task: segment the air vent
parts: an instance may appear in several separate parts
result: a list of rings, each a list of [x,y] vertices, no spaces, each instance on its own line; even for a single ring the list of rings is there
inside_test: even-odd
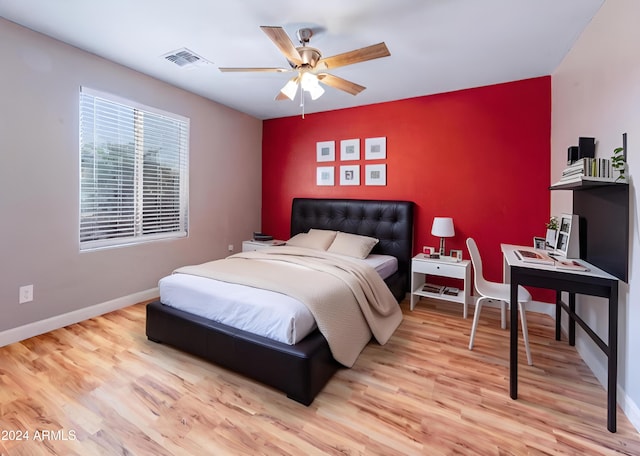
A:
[[[182,68],[186,68],[196,66],[204,66],[209,64],[210,62],[186,48],[182,48],[168,53],[163,56],[166,60],[173,63]]]

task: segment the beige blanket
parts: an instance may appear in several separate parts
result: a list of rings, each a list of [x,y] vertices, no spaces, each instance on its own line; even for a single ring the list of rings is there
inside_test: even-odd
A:
[[[320,330],[327,340],[334,358],[343,365],[351,367],[372,336],[381,344],[385,344],[402,320],[402,313],[398,304],[379,274],[371,267],[330,253],[295,247],[284,246],[271,249],[236,254],[224,259],[177,269],[175,273],[186,273],[265,289],[285,294],[303,302],[312,313]]]

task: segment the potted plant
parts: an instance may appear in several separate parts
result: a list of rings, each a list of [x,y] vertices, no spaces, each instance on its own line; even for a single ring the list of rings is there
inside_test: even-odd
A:
[[[622,181],[626,181],[626,177],[625,173],[626,169],[626,155],[624,147],[619,147],[614,149],[612,158],[611,159],[613,169],[619,172],[615,182]]]

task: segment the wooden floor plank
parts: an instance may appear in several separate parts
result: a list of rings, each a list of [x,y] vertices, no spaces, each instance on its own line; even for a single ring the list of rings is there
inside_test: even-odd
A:
[[[472,352],[467,349],[472,318],[461,319],[459,306],[422,299],[413,312],[406,301],[401,304],[405,318],[386,346],[370,343],[352,368],[339,370],[309,408],[287,399],[284,394],[182,352],[146,340],[144,303],[0,348],[0,431],[30,432],[29,440],[0,439],[0,455],[100,454],[167,455],[239,454],[294,455],[324,454],[375,455],[587,455],[640,454],[640,436],[619,409],[617,434],[606,430],[606,393],[574,349],[564,341],[555,341],[553,321],[547,316],[530,313],[528,321],[534,366],[526,366],[524,348],[520,342],[519,400],[508,398],[508,331],[501,330],[498,309],[484,308]]]

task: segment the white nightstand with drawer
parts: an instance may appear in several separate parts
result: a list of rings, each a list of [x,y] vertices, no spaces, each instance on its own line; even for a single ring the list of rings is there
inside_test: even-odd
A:
[[[249,240],[245,240],[242,244],[242,252],[253,251],[275,246],[285,245],[285,241],[279,240],[261,241]]]
[[[411,292],[410,301],[410,308],[412,311],[420,297],[426,297],[461,303],[463,304],[463,317],[467,319],[467,311],[468,305],[471,301],[471,264],[469,260],[457,261],[448,257],[441,259],[432,259],[424,254],[418,254],[412,260]],[[452,295],[441,292],[431,292],[423,290],[425,283],[428,282],[427,276],[439,276],[464,280],[463,288],[456,295]]]

